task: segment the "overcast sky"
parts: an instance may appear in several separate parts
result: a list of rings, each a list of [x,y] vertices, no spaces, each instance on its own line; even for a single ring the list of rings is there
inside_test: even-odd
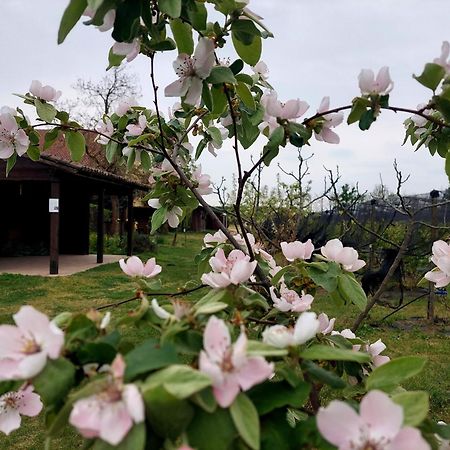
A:
[[[309,113],[314,113],[324,95],[330,95],[332,107],[346,104],[359,93],[357,79],[361,68],[379,69],[383,65],[389,66],[395,84],[390,103],[397,106],[414,107],[426,100],[429,92],[412,79],[412,73],[420,73],[424,64],[439,56],[442,40],[449,40],[450,1],[444,0],[252,0],[250,7],[265,18],[264,22],[276,37],[264,41],[263,59],[270,68],[270,82],[277,89],[280,99],[299,98],[311,104]],[[32,79],[38,79],[63,91],[65,97],[75,96],[70,87],[78,78],[101,79],[107,64],[107,54],[112,42],[109,32],[101,33],[94,28],[78,24],[62,46],[55,43],[60,18],[68,1],[62,0],[1,0],[0,26],[2,62],[0,68],[0,105],[16,106],[20,102],[10,93],[27,91]],[[342,142],[338,145],[321,144],[312,139],[309,151],[315,154],[310,162],[313,191],[320,192],[325,174],[323,167],[334,168],[339,165],[343,181],[352,184],[359,183],[360,189],[371,191],[379,181],[379,173],[390,188],[395,186],[392,164],[395,157],[403,172],[411,174],[411,180],[405,187],[406,193],[422,193],[435,189],[445,189],[448,185],[441,157],[430,157],[427,150],[421,149],[415,154],[409,145],[401,146],[404,134],[402,123],[407,116],[385,112],[368,132],[361,132],[356,125],[336,128]],[[217,182],[223,174],[229,181],[235,169],[230,148],[223,148],[216,159],[208,153],[202,160],[203,169]],[[129,65],[140,79],[143,95],[141,102],[150,107],[151,97],[148,73],[149,60],[141,55]],[[161,88],[175,79],[171,64],[176,52],[168,52],[158,58],[157,78]],[[279,161],[287,170],[295,169],[296,148],[281,149]],[[275,165],[264,172],[264,183],[272,185],[279,169]],[[262,149],[259,140],[252,151],[256,154]],[[172,102],[165,98],[163,105],[167,108]],[[251,151],[246,151],[244,158],[247,163]]]

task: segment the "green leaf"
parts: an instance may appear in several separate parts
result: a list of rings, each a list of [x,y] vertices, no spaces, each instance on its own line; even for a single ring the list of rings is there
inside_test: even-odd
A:
[[[360,120],[362,114],[366,112],[368,106],[370,106],[370,101],[365,98],[359,97],[355,99],[354,98],[351,111],[348,117],[347,122],[349,125]]]
[[[58,38],[57,40],[58,44],[61,44],[78,21],[87,7],[87,0],[71,0],[64,12],[61,20],[60,25],[58,32]]]
[[[374,113],[375,112],[371,109],[367,109],[361,116],[359,122],[359,128],[363,131],[365,131],[369,129],[372,124],[376,119]]]
[[[77,352],[77,356],[81,364],[93,363],[104,364],[110,364],[116,356],[116,349],[112,346],[110,344],[98,342],[89,342],[81,347]]]
[[[157,341],[153,339],[148,339],[128,353],[126,355],[124,359],[126,364],[125,377],[124,376],[126,382],[132,381],[139,376],[143,375],[151,371],[165,367],[179,362],[175,347],[170,344],[166,344],[162,345]]]
[[[429,396],[427,392],[423,391],[411,391],[409,392],[402,392],[392,396],[392,400],[403,407],[404,415],[403,426],[417,426],[427,417],[429,410]]]
[[[252,66],[256,65],[261,57],[262,49],[262,44],[260,36],[255,36],[252,42],[248,45],[244,44],[242,41],[237,38],[235,33],[232,31],[232,39],[234,47],[240,58],[246,63]]]
[[[191,1],[187,3],[187,14],[189,21],[192,25],[195,30],[201,31],[206,29],[207,17],[207,12],[206,7],[204,3],[200,1]]]
[[[81,343],[82,345],[85,341],[95,339],[98,334],[98,330],[94,322],[89,319],[83,314],[77,314],[72,317],[69,324],[66,329],[66,337],[65,335],[66,347],[71,351],[76,351],[79,347]]]
[[[14,154],[10,156],[7,160],[6,169],[6,177],[7,177],[15,165],[17,160],[17,155],[15,152]]]
[[[413,76],[417,81],[426,87],[434,91],[435,91],[441,81],[444,77],[446,73],[444,67],[438,64],[434,63],[427,63],[421,75],[419,76]]]
[[[39,118],[46,122],[51,123],[55,119],[57,112],[56,108],[52,105],[48,103],[44,102],[43,102],[37,98],[35,98],[34,102],[36,109]]]
[[[284,135],[285,131],[283,127],[280,126],[273,131],[269,138],[269,141],[264,148],[264,165],[269,166],[271,161],[277,156],[279,151],[279,147],[282,143],[284,139]]]
[[[146,417],[155,433],[164,438],[175,439],[184,432],[194,416],[194,409],[187,401],[178,399],[165,390],[163,386],[155,386],[150,389],[144,390],[142,394],[145,403],[146,411]],[[135,450],[131,448],[128,450]]]
[[[84,136],[81,132],[77,131],[65,131],[65,141],[71,155],[71,159],[76,162],[81,161],[85,153],[86,149],[86,145]]]
[[[107,70],[111,69],[113,67],[120,66],[123,60],[125,59],[126,55],[118,55],[114,53],[113,54],[113,49],[111,46],[111,48],[108,55],[108,60],[109,66],[108,64]]]
[[[227,303],[221,302],[210,302],[208,303],[203,305],[197,308],[196,309],[194,316],[197,316],[201,314],[212,314],[220,311],[225,309],[229,306]]]
[[[314,282],[316,284],[324,288],[328,292],[332,292],[337,289],[338,281],[337,277],[342,273],[339,265],[333,262],[329,262],[327,263],[319,263],[321,264],[325,264],[320,266],[312,264],[316,264],[318,263],[313,263],[306,266],[306,270],[309,276]],[[322,270],[326,267],[326,271]]]
[[[212,100],[212,98],[208,83],[204,81],[203,80],[202,87],[202,99],[207,109],[211,111],[213,107]]]
[[[175,49],[176,47],[176,43],[170,38],[166,38],[166,39],[159,41],[152,40],[148,45],[149,48],[156,51],[170,51]]]
[[[114,158],[118,154],[119,150],[119,144],[116,142],[110,140],[106,146],[105,150],[106,156],[106,158],[109,163],[113,162]]]
[[[445,171],[450,181],[450,151],[448,151],[445,160]]]
[[[160,228],[165,221],[166,221],[167,207],[163,206],[159,208],[153,213],[151,220],[151,233],[153,233]]]
[[[366,385],[368,390],[377,389],[386,390],[390,390],[400,384],[405,380],[414,376],[421,372],[426,363],[426,359],[416,356],[407,356],[394,359],[383,365],[376,368],[366,380]]]
[[[255,38],[260,38],[261,33],[254,23],[254,22],[250,20],[246,20],[242,19],[243,20],[237,20],[233,22],[231,28],[233,37],[239,41],[246,46],[250,46],[254,42]]]
[[[40,156],[40,150],[38,146],[36,146],[30,145],[27,150],[27,154],[31,160],[35,161],[39,160]]]
[[[43,371],[33,379],[33,384],[37,393],[41,396],[41,398],[45,405],[51,405],[62,401],[72,387],[75,381],[75,368],[73,364],[64,358],[60,358],[55,360],[49,360],[46,365]]]
[[[44,151],[51,147],[58,137],[59,135],[59,128],[53,128],[45,133],[44,139],[44,143],[43,147]]]
[[[172,18],[176,18],[180,17],[181,12],[182,2],[181,0],[158,0],[158,2],[159,8],[161,12],[166,14]]]
[[[208,413],[201,410],[197,410],[195,415],[187,430],[187,433],[190,446],[199,450],[228,450],[232,442],[237,436],[237,432],[234,426],[228,409],[217,408],[214,413]]]
[[[253,356],[284,356],[288,354],[288,350],[286,349],[277,348],[260,341],[249,340],[247,346],[247,354]]]
[[[242,70],[244,66],[244,64],[242,60],[240,59],[236,59],[229,67],[230,69],[233,73],[235,75],[239,74]]]
[[[217,409],[217,403],[214,396],[211,388],[207,388],[193,395],[190,400],[207,412],[212,413]]]
[[[158,385],[163,386],[165,390],[178,399],[184,399],[202,390],[211,385],[212,381],[210,377],[207,375],[186,365],[172,365],[149,376],[145,381],[142,386],[143,391],[150,389]]]
[[[311,388],[310,384],[305,382],[301,381],[294,387],[285,381],[279,382],[274,382],[268,381],[264,383],[256,386],[249,391],[249,395],[258,410],[259,415],[267,414],[275,409],[288,406],[295,408],[300,408],[305,404],[308,399]]]
[[[144,171],[148,171],[150,169],[151,165],[151,159],[148,151],[143,150],[141,153],[141,167]]]
[[[175,19],[170,21],[171,28],[179,53],[185,53],[189,55],[193,54],[194,48],[194,43],[192,33],[192,29],[191,25],[178,19]]]
[[[241,392],[236,398],[230,407],[230,411],[233,422],[241,437],[248,446],[254,450],[259,450],[260,446],[260,429],[259,416],[255,406],[249,398]]]
[[[309,347],[302,351],[300,355],[303,359],[314,360],[344,361],[353,361],[361,363],[365,363],[370,362],[371,358],[369,354],[362,352],[350,350],[324,345],[314,345]]]
[[[254,99],[248,87],[243,81],[237,83],[236,88],[236,93],[237,93],[239,97],[247,107],[253,110],[257,108],[256,107]]]
[[[219,84],[226,83],[235,84],[236,80],[233,73],[229,67],[221,66],[214,66],[209,76],[206,80],[208,83],[215,84]]]
[[[321,367],[309,360],[304,360],[301,365],[303,370],[305,370],[310,374],[316,379],[321,382],[327,384],[335,389],[342,389],[346,387],[347,383],[335,373],[327,370]]]
[[[115,41],[120,42],[130,42],[139,34],[140,30],[141,2],[134,0],[122,0],[116,8],[116,14],[112,36]]]
[[[133,427],[119,444],[113,446],[104,441],[98,438],[91,449],[96,450],[144,450],[146,442],[146,428],[145,423],[141,423],[133,426]]]
[[[223,112],[227,104],[227,100],[226,95],[225,95],[223,86],[212,86],[210,92],[211,92],[213,108],[212,109],[212,113],[215,115],[221,115]]]
[[[351,274],[343,273],[337,276],[338,285],[338,289],[340,294],[346,301],[351,302],[356,306],[362,311],[364,310],[367,304],[367,297],[364,291],[361,286],[355,278]]]

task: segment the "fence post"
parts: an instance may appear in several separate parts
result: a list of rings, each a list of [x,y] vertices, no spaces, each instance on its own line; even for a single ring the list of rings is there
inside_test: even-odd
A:
[[[437,225],[437,208],[436,203],[439,196],[439,191],[433,189],[430,193],[431,203],[432,201],[431,216],[431,223],[433,227],[431,230],[431,239],[433,242],[437,240],[437,228],[435,228]],[[435,320],[435,313],[434,309],[436,297],[435,289],[434,284],[430,282],[429,285],[430,292],[429,295],[427,309],[427,319],[433,324]]]

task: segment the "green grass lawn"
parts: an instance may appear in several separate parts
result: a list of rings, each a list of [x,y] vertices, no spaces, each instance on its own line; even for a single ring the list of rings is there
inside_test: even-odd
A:
[[[441,324],[429,327],[422,318],[426,316],[426,301],[420,300],[380,324],[378,320],[392,310],[380,306],[376,307],[369,320],[361,329],[358,334],[372,342],[381,338],[389,348],[384,352],[392,357],[403,355],[421,355],[429,359],[425,371],[404,385],[409,390],[426,390],[430,392],[431,400],[431,411],[434,418],[450,422],[450,404],[449,400],[450,384],[449,363],[450,349],[449,340],[448,309],[439,302],[437,309],[438,317],[447,318],[447,325]],[[21,305],[30,304],[51,316],[63,311],[83,311],[113,302],[130,298],[134,296],[133,284],[121,271],[118,264],[109,264],[78,274],[66,277],[47,277],[12,275],[0,275],[0,323],[12,323],[11,315],[18,310]],[[180,234],[175,248],[171,245],[172,235],[166,236],[155,255],[146,254],[140,255],[144,259],[151,256],[156,256],[157,262],[163,266],[162,280],[165,291],[174,292],[188,281],[198,280],[197,270],[193,258],[200,248],[203,235],[190,233],[186,238]],[[40,449],[44,448],[43,416],[36,419],[24,419],[22,428],[7,437],[0,435],[0,449]],[[337,317],[336,329],[342,329],[350,326],[358,311],[353,306],[332,304],[326,297],[317,296],[312,308],[317,312],[324,311],[331,317]],[[52,448],[66,449],[79,448],[81,443],[74,432],[68,432],[62,438],[53,442]],[[129,328],[125,333],[128,339],[135,339],[150,334],[150,330]],[[113,315],[129,310],[129,304],[112,310]],[[191,298],[203,295],[196,292]]]

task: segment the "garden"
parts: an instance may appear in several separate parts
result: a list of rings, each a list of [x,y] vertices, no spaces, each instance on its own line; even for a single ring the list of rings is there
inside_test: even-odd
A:
[[[243,0],[70,0],[59,25],[58,44],[62,44],[78,23],[113,34],[107,60],[117,82],[118,69],[140,57],[147,59],[151,105],[141,106],[131,97],[119,96],[113,108],[108,104],[92,124],[59,101],[62,92],[35,79],[18,95],[22,106],[0,108],[0,155],[5,171],[5,184],[47,157],[45,152],[61,139],[75,165],[93,150],[87,135],[100,144],[110,176],[101,175],[112,184],[133,177],[134,188],[149,187],[141,200],[151,208],[147,233],[139,233],[133,241],[133,193],[110,198],[111,229],[128,227],[127,241],[111,233],[105,244],[112,254],[136,249],[133,256],[64,278],[0,274],[0,442],[3,448],[45,448],[205,450],[213,449],[448,450],[450,434],[448,358],[450,259],[447,220],[448,190],[434,190],[425,196],[407,196],[403,190],[409,178],[394,160],[395,188],[391,191],[382,183],[370,194],[340,181],[339,171],[328,170],[324,191],[316,197],[311,191],[308,148],[315,140],[332,146],[340,143],[337,127],[347,125],[365,133],[388,113],[405,114],[405,142],[442,160],[450,177],[450,43],[443,41],[440,56],[421,63],[414,78],[430,99],[416,107],[393,104],[390,97],[394,84],[388,67],[360,70],[355,97],[342,106],[332,107],[326,95],[313,113],[305,99],[280,100],[261,56],[263,44],[274,37],[267,22]],[[205,156],[231,157],[236,173],[231,188],[203,173],[201,163]],[[97,236],[86,230],[86,246],[104,253],[103,191],[97,191]],[[158,82],[159,56],[174,51],[173,79]],[[54,233],[59,228],[58,192],[51,178],[50,226]],[[263,185],[261,173],[275,163],[291,182],[276,179],[269,188]],[[291,171],[278,164],[280,153],[294,151],[298,165]],[[195,217],[208,219],[214,230],[190,232]],[[163,95],[177,101],[166,114],[160,106]],[[248,160],[244,151],[262,142],[256,157]],[[52,259],[58,244],[52,237],[48,247]],[[212,207],[206,197],[215,192],[219,204]],[[233,53],[233,59],[220,59],[224,47]],[[220,153],[227,144],[232,152]]]

